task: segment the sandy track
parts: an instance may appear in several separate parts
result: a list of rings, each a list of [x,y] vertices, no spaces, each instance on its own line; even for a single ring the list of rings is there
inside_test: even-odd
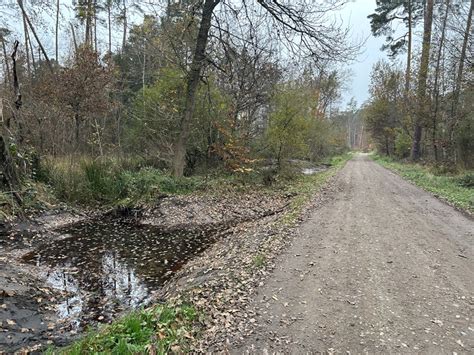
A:
[[[309,220],[300,228],[300,234],[286,253],[280,256],[275,270],[266,284],[260,288],[253,305],[259,314],[257,332],[232,351],[239,354],[245,351],[260,353],[264,351],[291,353],[323,352],[334,353],[474,353],[474,222],[452,208],[373,162],[367,156],[359,155],[349,162],[337,177],[337,191],[329,202],[315,211]]]

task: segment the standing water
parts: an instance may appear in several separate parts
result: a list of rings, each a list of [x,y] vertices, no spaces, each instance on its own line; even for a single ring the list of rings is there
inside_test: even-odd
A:
[[[23,261],[37,265],[42,270],[49,285],[62,291],[64,298],[56,307],[60,320],[69,321],[73,328],[81,328],[92,321],[107,321],[123,310],[146,304],[156,290],[191,258],[202,251],[215,241],[218,235],[219,230],[191,230],[167,232],[152,226],[130,224],[114,219],[105,219],[81,222],[60,230],[61,238],[47,244],[42,245],[32,252],[25,255]]]

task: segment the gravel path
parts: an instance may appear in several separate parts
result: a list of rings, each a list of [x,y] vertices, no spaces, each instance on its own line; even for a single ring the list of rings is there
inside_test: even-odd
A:
[[[303,224],[293,244],[276,262],[277,267],[265,285],[260,287],[253,303],[257,313],[257,331],[240,346],[231,349],[236,353],[249,352],[264,353],[268,352],[303,353],[312,352],[343,353],[474,353],[474,222],[452,208],[373,162],[366,155],[360,155],[349,161],[337,178],[337,191],[331,200],[315,211],[309,220]]]

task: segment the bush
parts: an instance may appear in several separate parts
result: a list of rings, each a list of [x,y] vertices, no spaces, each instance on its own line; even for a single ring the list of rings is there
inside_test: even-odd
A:
[[[459,172],[458,168],[453,164],[439,163],[430,167],[429,170],[432,174],[439,176],[442,176],[455,174]]]
[[[177,194],[183,194],[191,192],[200,187],[199,178],[174,178],[157,169],[149,167],[141,167],[142,160],[103,158],[105,159],[87,159],[83,158],[75,160],[71,158],[65,159],[47,159],[42,163],[41,172],[41,179],[51,186],[56,196],[60,199],[81,204],[100,203],[115,203],[126,200],[136,202],[140,200],[149,201],[160,193]]]
[[[462,176],[457,179],[457,182],[460,186],[468,188],[474,188],[474,173],[468,173]]]
[[[401,159],[409,157],[410,155],[412,141],[408,134],[407,134],[403,131],[399,131],[395,139],[395,155],[399,158]]]

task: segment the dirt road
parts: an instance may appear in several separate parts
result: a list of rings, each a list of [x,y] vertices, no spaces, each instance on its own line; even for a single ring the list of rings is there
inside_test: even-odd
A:
[[[258,313],[256,334],[232,351],[239,354],[245,351],[260,353],[265,352],[304,353],[308,352],[347,353],[474,353],[474,222],[452,208],[373,162],[367,156],[359,155],[349,162],[337,177],[337,191],[332,200],[315,211],[311,217],[302,227],[291,248],[278,259],[276,269],[268,281],[259,291],[254,303]]]

